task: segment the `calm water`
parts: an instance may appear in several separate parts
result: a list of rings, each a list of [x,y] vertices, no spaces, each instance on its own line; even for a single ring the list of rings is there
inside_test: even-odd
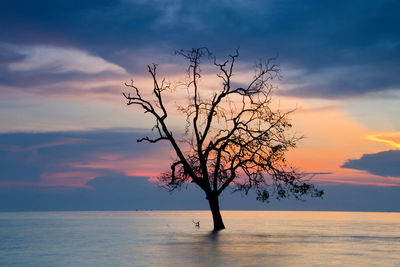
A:
[[[0,266],[234,266],[319,266],[323,265],[336,266],[400,266],[400,213],[307,212],[278,211],[224,211],[223,215],[227,229],[216,235],[211,233],[211,217],[208,211],[134,211],[130,212],[43,212],[21,213],[0,213]],[[200,220],[200,229],[195,228],[191,220]]]

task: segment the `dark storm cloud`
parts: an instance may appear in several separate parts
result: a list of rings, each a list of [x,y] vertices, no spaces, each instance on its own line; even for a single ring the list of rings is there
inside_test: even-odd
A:
[[[7,1],[2,2],[0,13],[0,26],[3,32],[0,42],[29,45],[44,44],[56,46],[73,47],[87,51],[117,64],[130,71],[137,71],[138,66],[158,60],[159,54],[164,55],[164,61],[169,61],[165,55],[171,55],[171,51],[176,48],[187,48],[207,45],[221,56],[233,51],[239,44],[242,48],[242,60],[248,60],[252,62],[256,59],[273,56],[279,53],[283,67],[301,70],[303,74],[284,78],[284,82],[291,83],[298,81],[305,81],[302,85],[294,87],[282,94],[304,97],[338,98],[345,97],[354,97],[370,93],[400,89],[400,81],[396,72],[400,67],[400,18],[397,14],[400,10],[400,2],[395,0],[371,1],[318,1],[314,0],[302,1],[201,1],[133,1]]]
[[[390,150],[388,151],[379,152],[374,154],[365,154],[359,159],[352,159],[343,164],[341,168],[348,168],[367,171],[372,174],[381,176],[385,176],[400,177],[400,150]]]

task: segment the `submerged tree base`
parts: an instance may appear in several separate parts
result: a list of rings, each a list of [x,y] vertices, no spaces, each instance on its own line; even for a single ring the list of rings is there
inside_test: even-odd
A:
[[[225,228],[220,211],[219,205],[219,201],[218,196],[215,195],[211,195],[207,197],[207,198],[209,202],[210,208],[212,214],[214,226],[214,230],[212,231],[216,232],[225,229]]]
[[[218,232],[225,229],[225,226],[223,225],[221,226],[214,226],[213,232]]]

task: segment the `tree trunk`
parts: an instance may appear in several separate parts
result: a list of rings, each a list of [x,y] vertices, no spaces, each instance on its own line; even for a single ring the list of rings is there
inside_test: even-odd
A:
[[[207,197],[210,207],[213,218],[214,227],[214,231],[217,231],[225,229],[225,228],[221,215],[220,211],[219,204],[218,196],[217,196],[212,195]]]

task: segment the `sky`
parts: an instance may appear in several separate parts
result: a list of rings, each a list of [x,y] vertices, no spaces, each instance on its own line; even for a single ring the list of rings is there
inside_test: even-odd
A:
[[[288,154],[288,159],[301,170],[313,175],[312,181],[325,190],[326,200],[309,200],[310,204],[276,203],[260,206],[256,202],[226,193],[225,208],[232,208],[244,202],[242,209],[258,208],[399,211],[400,180],[400,43],[400,2],[395,0],[367,1],[268,0],[240,1],[236,0],[200,1],[123,0],[119,1],[72,1],[44,0],[33,1],[3,0],[0,12],[0,167],[0,210],[120,209],[163,208],[174,209],[207,208],[200,192],[193,188],[171,195],[151,184],[161,172],[167,170],[174,156],[168,143],[146,144],[135,140],[150,133],[154,121],[138,108],[127,106],[121,93],[127,90],[123,84],[133,79],[144,95],[151,97],[152,82],[147,72],[147,64],[157,63],[159,76],[174,82],[182,79],[186,63],[174,54],[174,50],[206,46],[221,60],[241,47],[234,79],[239,82],[253,73],[254,65],[258,60],[276,57],[281,69],[281,79],[277,81],[273,99],[284,109],[296,109],[291,118],[296,131],[304,136],[297,148]],[[176,103],[186,98],[183,90],[165,98],[172,114],[168,122],[177,135],[182,132],[183,118],[176,109]],[[205,68],[201,85],[205,88],[218,86],[211,70]],[[188,205],[179,200],[185,198],[191,199]]]

